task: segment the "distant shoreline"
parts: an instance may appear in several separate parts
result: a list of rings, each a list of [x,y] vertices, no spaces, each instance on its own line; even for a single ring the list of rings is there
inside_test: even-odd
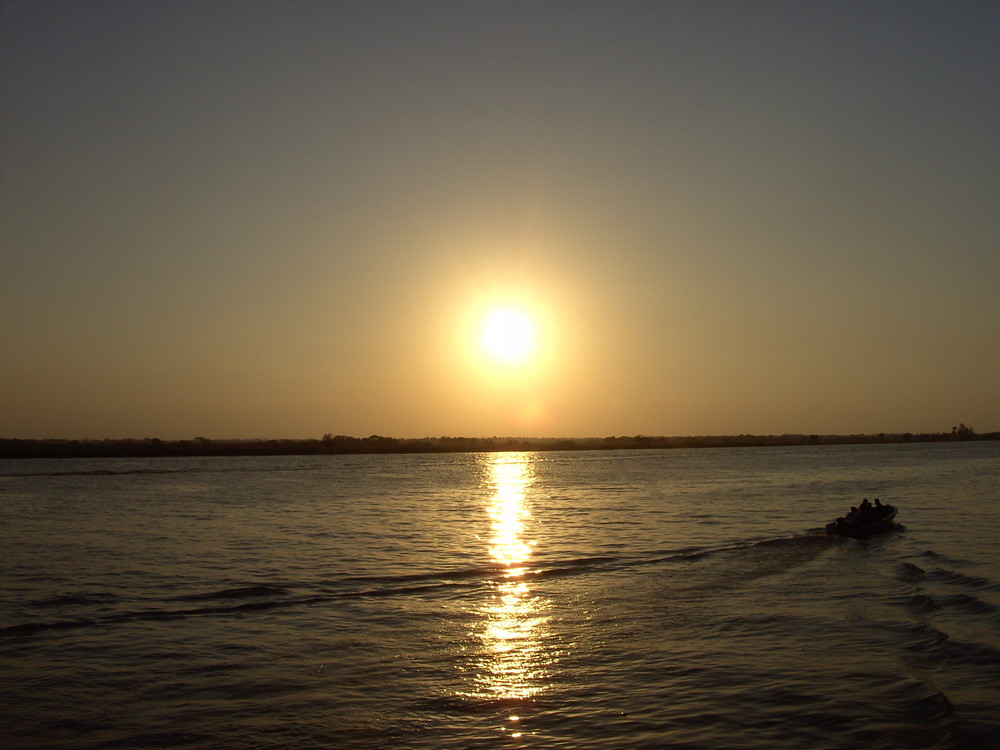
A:
[[[792,434],[772,435],[700,436],[673,437],[640,435],[599,438],[458,437],[396,438],[373,435],[364,438],[328,434],[319,439],[216,440],[200,437],[189,440],[131,439],[74,440],[64,439],[0,439],[0,458],[117,458],[140,457],[320,455],[357,454],[401,454],[469,452],[612,450],[790,446],[951,442],[1000,440],[1000,432],[978,434],[967,430],[948,433],[887,433],[844,435]]]

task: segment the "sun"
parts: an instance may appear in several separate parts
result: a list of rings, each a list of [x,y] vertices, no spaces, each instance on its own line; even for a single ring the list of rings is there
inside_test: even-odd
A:
[[[492,360],[509,363],[525,362],[533,354],[536,347],[536,328],[532,318],[517,308],[495,308],[485,315],[480,330],[480,342],[483,352]]]

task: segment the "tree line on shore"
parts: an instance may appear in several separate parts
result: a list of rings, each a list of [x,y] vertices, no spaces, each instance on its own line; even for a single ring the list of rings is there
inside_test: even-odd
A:
[[[1000,432],[978,434],[963,424],[947,433],[884,433],[845,435],[793,434],[771,435],[697,436],[672,437],[639,435],[596,438],[465,437],[396,438],[374,435],[362,438],[328,433],[317,439],[220,440],[198,437],[190,440],[132,439],[0,439],[0,458],[50,458],[295,455],[531,451],[614,450],[737,447],[936,442],[1000,439]]]

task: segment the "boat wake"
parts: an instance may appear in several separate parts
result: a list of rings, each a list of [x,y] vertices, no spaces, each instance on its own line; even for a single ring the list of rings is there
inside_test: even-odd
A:
[[[830,545],[827,537],[811,534],[730,542],[717,545],[644,550],[620,554],[542,559],[522,568],[497,565],[389,575],[343,576],[305,582],[251,582],[208,590],[159,596],[113,591],[90,590],[76,593],[61,593],[24,602],[17,608],[23,621],[0,629],[0,636],[20,637],[78,628],[98,628],[143,621],[165,621],[197,617],[225,617],[292,608],[316,606],[351,600],[373,600],[395,597],[461,597],[517,579],[527,582],[679,564],[684,565],[717,560],[736,580],[752,569],[755,576],[786,569],[798,558],[803,560],[814,556]],[[55,612],[63,617],[51,618]],[[734,557],[743,561],[734,564]]]

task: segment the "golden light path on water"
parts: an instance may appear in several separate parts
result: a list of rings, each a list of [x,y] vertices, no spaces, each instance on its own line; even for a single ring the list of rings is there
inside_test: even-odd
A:
[[[525,577],[530,571],[534,543],[527,535],[527,527],[531,514],[528,491],[534,481],[532,455],[528,453],[483,454],[485,480],[492,492],[487,509],[490,525],[488,544],[490,556],[500,573],[488,600],[477,611],[477,630],[472,634],[481,644],[476,660],[471,697],[494,700],[513,700],[531,698],[542,691],[555,657],[546,647],[547,602],[543,598],[533,593]],[[511,735],[518,736],[517,717],[511,716]]]

